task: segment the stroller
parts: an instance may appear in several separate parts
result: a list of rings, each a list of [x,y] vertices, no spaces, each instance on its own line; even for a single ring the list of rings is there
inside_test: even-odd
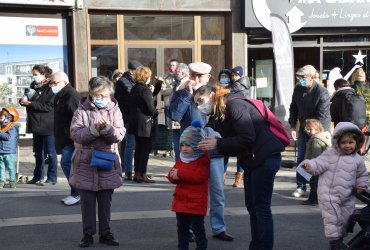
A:
[[[349,219],[348,232],[353,232],[353,228],[357,222],[361,228],[361,231],[356,235],[347,243],[348,249],[353,250],[370,250],[370,193],[365,191],[360,194],[353,192],[357,199],[358,199],[368,205],[361,209],[356,209]]]

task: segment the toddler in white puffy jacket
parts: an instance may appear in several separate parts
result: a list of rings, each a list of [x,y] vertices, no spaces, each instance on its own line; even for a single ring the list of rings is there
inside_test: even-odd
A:
[[[343,239],[347,233],[347,225],[349,217],[353,213],[355,205],[355,198],[352,194],[353,189],[360,193],[367,188],[368,182],[368,175],[364,161],[361,156],[357,153],[361,147],[364,141],[364,135],[358,127],[352,123],[348,122],[339,122],[335,128],[332,139],[332,147],[325,151],[318,157],[311,160],[305,160],[299,165],[304,169],[311,174],[315,176],[319,175],[318,192],[318,201],[324,223],[325,235],[329,241],[331,250],[340,249]]]

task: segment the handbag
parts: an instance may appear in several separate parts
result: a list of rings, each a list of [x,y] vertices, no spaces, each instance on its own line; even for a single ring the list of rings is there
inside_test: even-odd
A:
[[[115,155],[114,153],[110,153],[94,149],[92,155],[92,157],[90,165],[93,168],[101,169],[106,170],[112,170],[113,163],[115,159]]]

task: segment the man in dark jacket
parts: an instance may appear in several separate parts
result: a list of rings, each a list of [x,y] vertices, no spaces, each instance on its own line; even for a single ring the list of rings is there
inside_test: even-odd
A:
[[[78,106],[81,97],[79,93],[73,88],[69,82],[68,76],[63,72],[57,72],[52,75],[50,85],[55,96],[54,101],[54,125],[55,145],[57,154],[61,154],[61,167],[68,181],[69,179],[72,155],[74,151],[74,143],[70,137],[70,127],[73,115]],[[71,191],[69,196],[68,196],[60,201],[68,206],[76,204],[81,200],[77,189],[71,186]]]
[[[128,62],[128,69],[123,75],[116,83],[115,88],[115,92],[114,97],[118,102],[119,107],[123,116],[124,124],[126,131],[129,131],[129,120],[130,100],[129,96],[132,88],[135,84],[133,77],[137,68],[143,66],[142,64],[136,61]],[[132,180],[132,165],[133,157],[135,146],[135,135],[128,133],[126,133],[125,138],[125,142],[121,144],[121,154],[123,159],[121,162],[121,166],[125,173],[125,180]]]
[[[296,72],[298,83],[294,90],[290,107],[290,113],[289,122],[291,129],[291,133],[293,140],[297,140],[296,126],[299,120],[298,141],[297,145],[298,149],[297,164],[298,165],[303,161],[306,149],[306,143],[309,137],[304,131],[306,119],[318,119],[324,127],[325,131],[330,131],[330,112],[329,108],[330,104],[330,97],[326,88],[314,81],[316,70],[312,65],[306,65]],[[306,186],[307,180],[298,173],[296,174],[297,188],[292,195],[295,197],[299,197],[303,196],[306,190]]]

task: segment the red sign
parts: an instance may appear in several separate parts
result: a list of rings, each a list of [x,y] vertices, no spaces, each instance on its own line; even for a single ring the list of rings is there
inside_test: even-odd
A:
[[[37,34],[37,36],[44,36],[57,37],[58,35],[58,26],[36,26]]]

